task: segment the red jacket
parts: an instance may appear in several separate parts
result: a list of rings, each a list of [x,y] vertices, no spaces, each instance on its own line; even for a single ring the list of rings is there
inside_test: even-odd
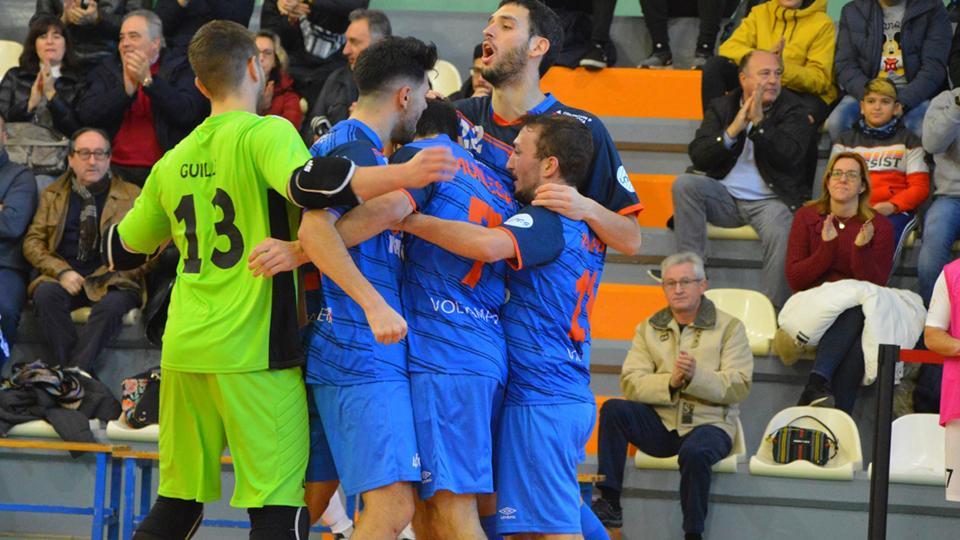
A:
[[[286,73],[281,72],[279,85],[275,85],[273,99],[270,107],[265,115],[276,115],[287,119],[299,130],[303,115],[300,103],[301,96],[293,89],[293,80]]]
[[[869,281],[881,286],[886,285],[892,268],[894,249],[892,224],[880,213],[873,218],[874,234],[870,242],[860,248],[855,245],[855,239],[862,226],[861,219],[855,216],[844,221],[845,228],[837,227],[838,237],[828,243],[822,240],[822,228],[826,216],[819,214],[816,206],[804,206],[796,212],[792,225],[787,251],[786,276],[791,289],[795,292],[810,289],[823,283],[847,279],[855,279]]]

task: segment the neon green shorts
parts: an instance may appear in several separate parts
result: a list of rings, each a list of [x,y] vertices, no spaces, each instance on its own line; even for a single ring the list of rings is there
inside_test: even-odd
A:
[[[160,395],[160,421],[159,432],[160,482],[158,493],[163,496],[205,502],[218,500],[221,495],[221,456],[225,447],[229,446],[235,473],[235,485],[231,505],[240,508],[257,508],[268,505],[303,506],[305,473],[309,452],[309,429],[305,388],[300,368],[227,374],[190,373],[163,368]]]

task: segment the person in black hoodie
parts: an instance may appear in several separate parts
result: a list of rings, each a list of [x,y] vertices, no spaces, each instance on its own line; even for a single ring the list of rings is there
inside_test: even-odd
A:
[[[85,126],[98,128],[107,132],[112,142],[112,168],[126,179],[141,186],[154,163],[168,150],[174,146],[207,116],[210,106],[194,84],[195,76],[185,55],[164,48],[162,22],[155,13],[144,9],[127,13],[121,25],[119,55],[108,58],[89,74],[77,108],[78,119]]]
[[[808,111],[799,97],[781,87],[783,65],[781,57],[768,51],[756,50],[744,55],[739,67],[740,89],[712,101],[704,114],[704,119],[688,149],[694,167],[700,174],[679,175],[672,186],[677,251],[690,251],[704,257],[706,250],[706,226],[708,222],[721,227],[753,226],[760,238],[763,257],[761,289],[779,308],[791,294],[783,273],[786,248],[794,211],[811,197],[811,183],[804,160],[814,127],[807,118]]]
[[[9,122],[29,122],[53,129],[68,137],[80,127],[75,110],[80,91],[80,79],[69,36],[61,19],[51,16],[40,16],[32,20],[18,66],[8,70],[0,84],[0,114]]]

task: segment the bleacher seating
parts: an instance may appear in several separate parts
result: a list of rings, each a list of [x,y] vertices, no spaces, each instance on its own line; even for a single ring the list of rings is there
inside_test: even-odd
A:
[[[737,289],[715,288],[706,290],[705,295],[720,309],[741,320],[744,324],[753,355],[766,356],[770,354],[771,346],[777,327],[776,314],[772,304],[768,298],[757,291],[746,289]]]
[[[19,57],[23,49],[22,45],[18,42],[7,40],[0,40],[0,80],[10,68],[16,67],[19,63]]]
[[[894,483],[945,486],[945,431],[939,422],[939,414],[910,414],[898,418],[892,423],[891,430],[890,462],[889,479]],[[872,463],[867,469],[872,478]]]
[[[434,69],[427,74],[433,89],[443,95],[447,96],[459,90],[463,82],[460,74],[456,67],[452,63],[441,59],[436,62]]]
[[[715,464],[712,468],[713,472],[728,473],[736,473],[738,470],[738,464],[744,462],[746,458],[747,447],[744,436],[742,424],[738,418],[737,423],[737,434],[735,438],[729,455]],[[679,470],[678,456],[662,458],[651,456],[638,450],[636,453],[634,461],[636,468],[641,469],[674,470]]]
[[[855,472],[861,470],[863,459],[859,431],[856,424],[850,416],[838,409],[810,407],[789,407],[776,414],[769,422],[755,455],[750,459],[749,468],[751,474],[758,475],[827,480],[852,480]],[[802,459],[785,464],[776,463],[773,459],[772,443],[767,436],[802,416],[811,416],[823,422],[835,435],[839,446],[837,454],[822,467]],[[814,429],[823,431],[823,427],[809,419],[803,418],[791,425]]]

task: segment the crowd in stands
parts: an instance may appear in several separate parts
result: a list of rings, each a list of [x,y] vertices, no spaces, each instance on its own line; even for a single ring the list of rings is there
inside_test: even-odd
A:
[[[743,2],[640,0],[654,47],[639,68],[664,68],[674,64],[666,23],[669,17],[697,15],[701,21],[691,68],[702,70],[703,120],[688,148],[692,166],[672,184],[676,252],[657,271],[668,306],[639,325],[621,376],[624,398],[606,402],[599,418],[600,497],[593,508],[607,527],[622,524],[620,501],[627,442],[654,456],[679,455],[685,533],[703,534],[712,465],[730,453],[739,404],[750,390],[754,360],[741,322],[717,309],[706,297],[707,224],[729,228],[751,225],[759,237],[762,259],[760,289],[779,310],[794,293],[849,279],[887,286],[910,232],[923,229],[918,263],[919,295],[929,305],[960,233],[960,89],[949,89],[960,76],[960,31],[953,34],[942,0],[854,0],[845,5],[837,27],[826,12],[827,0],[771,0],[751,3],[733,32],[717,46],[722,24]],[[51,365],[74,366],[95,373],[99,354],[119,332],[123,315],[145,303],[150,263],[132,271],[110,272],[98,257],[101,233],[129,212],[152,166],[211,112],[185,54],[191,37],[207,20],[228,19],[249,26],[254,0],[38,0],[19,62],[0,83],[0,240],[0,331],[8,344],[16,342],[20,314],[29,297],[36,311]],[[393,33],[389,19],[365,0],[264,0],[255,42],[267,81],[258,111],[290,120],[308,144],[353,113],[359,94],[353,71],[359,55]],[[857,306],[841,313],[825,333],[798,404],[832,406],[851,413],[864,377],[863,310]],[[11,123],[32,123],[69,139],[63,172],[46,182],[10,160],[3,146]],[[616,0],[593,0],[591,40],[578,64],[594,70],[612,66],[610,29]],[[483,46],[475,46],[469,76],[452,99],[487,96],[504,81],[483,79]],[[825,173],[815,178],[822,126],[833,143]],[[92,308],[86,325],[76,330],[69,313],[84,305]],[[946,331],[950,305],[941,308],[933,327]],[[694,338],[705,353],[695,358],[682,350]],[[602,150],[617,154],[609,140]]]

